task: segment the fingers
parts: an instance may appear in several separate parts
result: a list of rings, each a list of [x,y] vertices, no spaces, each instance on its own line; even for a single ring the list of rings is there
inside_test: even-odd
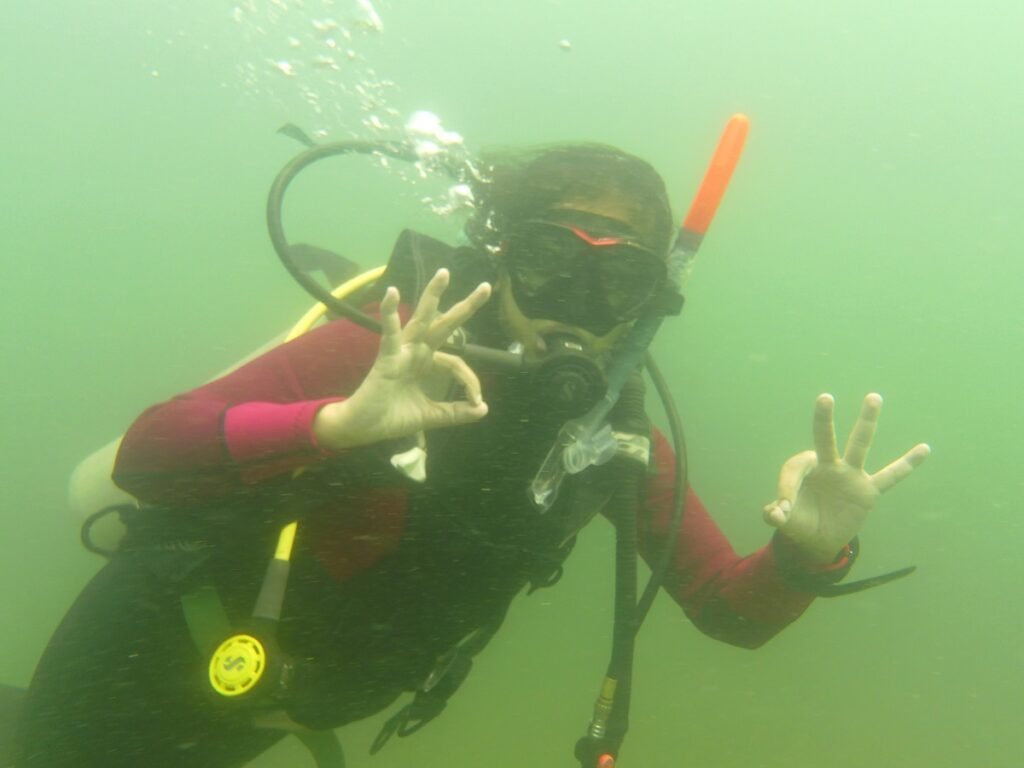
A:
[[[825,464],[837,462],[839,457],[838,452],[834,424],[834,398],[829,394],[820,394],[816,400],[813,423],[813,435],[815,451],[819,463]]]
[[[859,470],[863,470],[869,450],[875,434],[882,404],[882,397],[876,393],[872,393],[865,396],[859,417],[849,437],[844,454],[844,461],[851,466]]]
[[[465,391],[467,401],[474,406],[482,404],[482,397],[480,381],[470,366],[460,357],[446,353],[436,352],[433,357],[435,365],[446,371],[461,384]]]
[[[401,321],[398,312],[400,298],[398,290],[389,286],[380,305],[381,327],[381,334],[380,355],[397,355],[401,350],[402,340],[401,336],[402,332]]]
[[[815,451],[808,450],[797,454],[786,461],[781,469],[779,478],[777,499],[763,508],[763,515],[765,522],[776,528],[781,528],[788,522],[793,503],[805,478],[818,464],[818,457]]]
[[[446,371],[462,384],[466,393],[466,400],[451,402],[434,402],[431,415],[425,419],[424,425],[425,429],[460,425],[481,419],[488,413],[488,406],[482,399],[479,380],[465,361],[457,356],[438,352],[433,354],[435,364]]]
[[[439,269],[427,285],[413,314],[406,326],[406,341],[427,343],[433,350],[439,348],[451,335],[454,331],[472,317],[489,298],[491,293],[491,285],[482,282],[469,296],[455,304],[438,318],[438,309],[441,298],[449,286],[450,278],[448,269]]]
[[[457,426],[477,421],[487,415],[488,409],[487,404],[482,402],[476,405],[463,401],[447,402],[435,403],[432,416],[424,420],[424,429],[431,429]]]
[[[815,451],[804,451],[793,456],[784,463],[780,473],[778,484],[778,500],[793,502],[806,476],[818,465],[819,461]]]
[[[487,283],[482,283],[467,297],[454,305],[432,324],[426,342],[436,349],[444,344],[454,331],[467,321],[489,300],[491,293],[491,286]]]
[[[763,519],[769,525],[775,528],[782,528],[788,520],[792,507],[791,503],[787,500],[771,502],[763,508]]]
[[[435,318],[441,297],[449,285],[450,275],[448,270],[443,268],[438,270],[427,284],[415,309],[406,326],[406,335],[409,341],[420,341],[430,327]]]
[[[876,489],[882,494],[904,479],[930,455],[930,447],[922,442],[913,448],[898,459],[872,475],[871,479]]]

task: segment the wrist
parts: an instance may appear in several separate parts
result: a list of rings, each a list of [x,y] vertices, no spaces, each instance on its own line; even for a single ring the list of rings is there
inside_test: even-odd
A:
[[[793,588],[802,591],[817,593],[845,578],[851,570],[859,552],[858,537],[854,538],[834,555],[831,561],[823,562],[819,559],[810,557],[782,533],[776,532],[771,543],[775,550],[779,569],[784,581]]]
[[[352,415],[352,407],[350,401],[346,399],[329,403],[320,409],[314,419],[312,426],[313,437],[320,448],[330,451],[338,451],[358,446],[367,442],[354,426]]]

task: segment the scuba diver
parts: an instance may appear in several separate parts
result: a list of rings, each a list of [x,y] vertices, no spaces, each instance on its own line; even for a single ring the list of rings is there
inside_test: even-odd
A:
[[[384,273],[349,298],[379,322],[380,334],[339,316],[204,385],[148,409],[129,427],[118,452],[112,479],[140,503],[117,508],[127,533],[115,552],[75,601],[42,656],[23,704],[16,765],[22,768],[73,766],[241,766],[291,732],[303,739],[323,766],[344,764],[330,729],[379,713],[411,693],[388,719],[373,748],[410,734],[439,714],[519,594],[556,583],[580,530],[600,515],[617,527],[623,562],[636,552],[655,568],[665,563],[659,584],[702,632],[725,643],[756,649],[800,616],[818,595],[840,594],[857,553],[857,535],[881,494],[909,475],[929,453],[922,443],[874,474],[864,471],[882,400],[868,394],[844,451],[837,449],[831,396],[819,396],[814,409],[814,448],[787,461],[764,518],[774,533],[761,550],[738,556],[687,483],[682,458],[644,415],[644,385],[635,362],[617,362],[645,317],[677,313],[682,303],[669,272],[676,231],[664,183],[653,167],[633,155],[599,144],[561,144],[489,158],[486,173],[473,181],[476,206],[458,248],[412,231],[402,232]],[[608,674],[577,756],[584,765],[614,766],[627,674]],[[599,407],[607,445],[569,471],[550,459],[578,446],[565,435]],[[626,616],[621,642],[630,656],[637,598],[627,588],[615,608]],[[518,369],[494,363],[488,353],[517,355]],[[603,408],[598,405],[615,376],[620,390]]]

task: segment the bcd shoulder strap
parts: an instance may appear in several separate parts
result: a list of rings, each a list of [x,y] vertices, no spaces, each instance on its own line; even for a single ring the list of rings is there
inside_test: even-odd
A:
[[[494,282],[496,271],[489,259],[473,247],[455,247],[429,236],[410,230],[404,230],[396,242],[384,273],[377,282],[380,297],[388,286],[396,286],[406,302],[415,302],[438,269],[447,267],[451,273],[450,287],[443,298],[441,307],[442,311],[455,302],[464,298],[480,283],[485,281]]]

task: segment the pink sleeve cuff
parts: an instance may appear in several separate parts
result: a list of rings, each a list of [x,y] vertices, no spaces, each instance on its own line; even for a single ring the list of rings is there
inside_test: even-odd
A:
[[[321,447],[317,444],[312,428],[313,422],[320,409],[327,404],[340,401],[345,398],[326,398],[324,399],[282,404],[263,402],[250,402],[230,407],[224,415],[223,434],[229,455],[237,463],[243,465],[268,461],[299,460],[322,454]]]

